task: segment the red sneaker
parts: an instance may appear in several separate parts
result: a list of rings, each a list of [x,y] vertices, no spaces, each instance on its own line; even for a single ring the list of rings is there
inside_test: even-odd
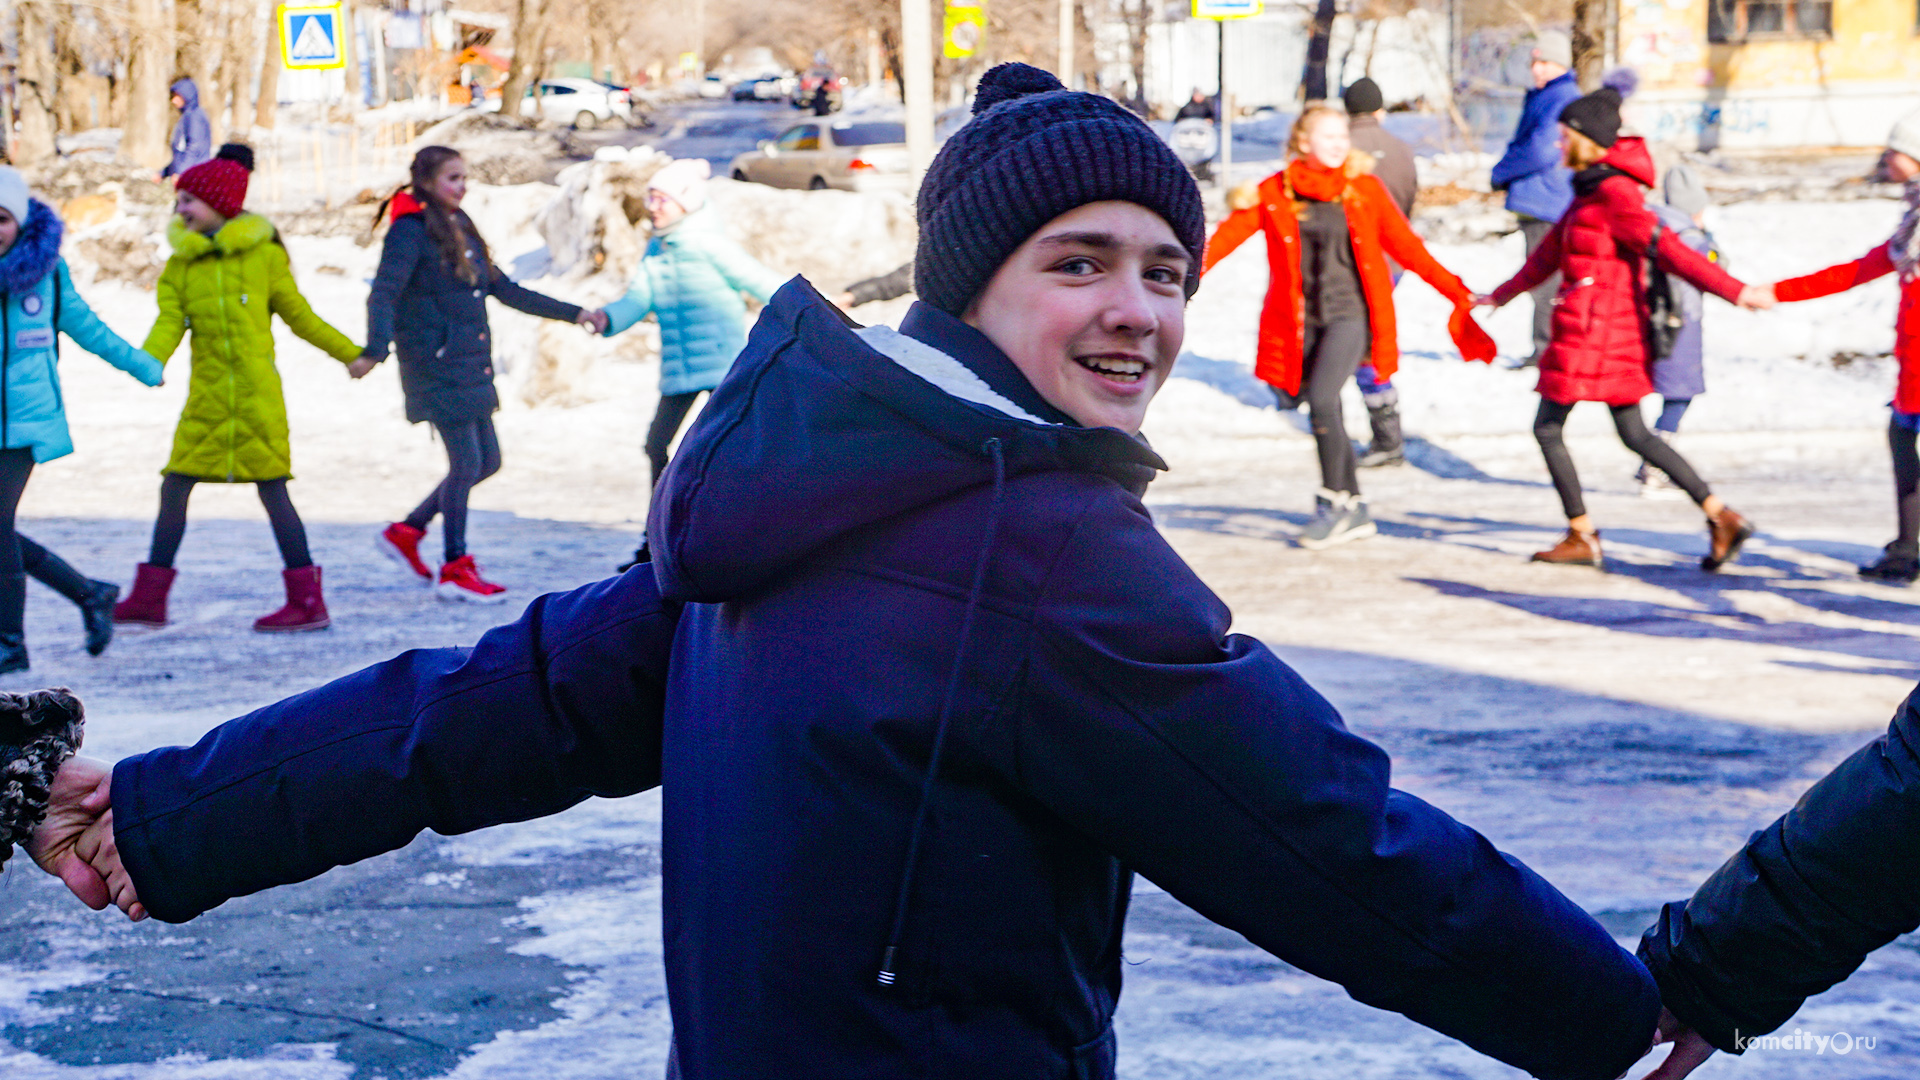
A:
[[[392,523],[375,538],[375,548],[399,565],[430,584],[434,579],[434,573],[419,556],[419,545],[426,535],[424,530],[418,529],[404,523]]]
[[[507,588],[487,581],[481,577],[473,558],[470,553],[442,566],[436,588],[437,595],[444,600],[489,604],[501,603],[506,600]]]

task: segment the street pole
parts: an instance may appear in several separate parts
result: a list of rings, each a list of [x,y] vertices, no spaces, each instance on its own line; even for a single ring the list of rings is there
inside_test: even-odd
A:
[[[902,60],[904,67],[903,103],[906,115],[906,134],[909,158],[916,184],[931,163],[934,137],[932,31],[930,13],[930,0],[901,0]]]
[[[1059,7],[1058,40],[1059,56],[1059,79],[1069,89],[1073,89],[1074,71],[1074,40],[1075,0],[1060,0]]]
[[[1218,30],[1218,68],[1217,72],[1219,104],[1220,170],[1218,183],[1223,187],[1231,187],[1233,105],[1227,82],[1227,47],[1226,28],[1228,19],[1216,19]]]

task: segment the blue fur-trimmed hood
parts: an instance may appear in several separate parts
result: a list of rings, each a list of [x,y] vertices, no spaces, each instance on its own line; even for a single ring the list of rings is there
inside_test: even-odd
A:
[[[58,261],[64,232],[64,223],[49,205],[38,199],[32,199],[26,221],[14,243],[0,258],[0,293],[15,294],[31,290],[52,271]]]

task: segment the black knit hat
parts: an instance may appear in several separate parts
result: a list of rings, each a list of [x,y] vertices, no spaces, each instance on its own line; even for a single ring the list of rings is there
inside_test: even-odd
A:
[[[1379,86],[1370,78],[1364,76],[1347,87],[1342,98],[1347,113],[1351,116],[1373,113],[1384,108],[1384,98]]]
[[[1621,126],[1620,107],[1622,100],[1620,93],[1609,85],[1572,101],[1563,108],[1559,116],[1559,122],[1580,133],[1602,147],[1612,147],[1617,140]]]
[[[972,119],[948,140],[932,163],[919,190],[916,209],[920,233],[914,267],[915,292],[930,305],[960,316],[1010,255],[1045,223],[1081,205],[1109,200],[1134,202],[1164,217],[1191,258],[1184,290],[1190,297],[1197,288],[1206,232],[1199,190],[1187,168],[1144,122],[1112,100],[1089,93],[1067,91],[1054,75],[1027,65],[1007,62],[986,72],[977,87]]]

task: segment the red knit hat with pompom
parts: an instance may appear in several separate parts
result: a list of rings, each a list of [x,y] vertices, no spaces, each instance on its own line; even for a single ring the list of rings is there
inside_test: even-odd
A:
[[[221,153],[213,159],[187,169],[175,178],[176,189],[194,195],[224,217],[237,217],[242,211],[251,174],[251,152],[236,143],[221,147]],[[230,149],[246,153],[229,153]]]

